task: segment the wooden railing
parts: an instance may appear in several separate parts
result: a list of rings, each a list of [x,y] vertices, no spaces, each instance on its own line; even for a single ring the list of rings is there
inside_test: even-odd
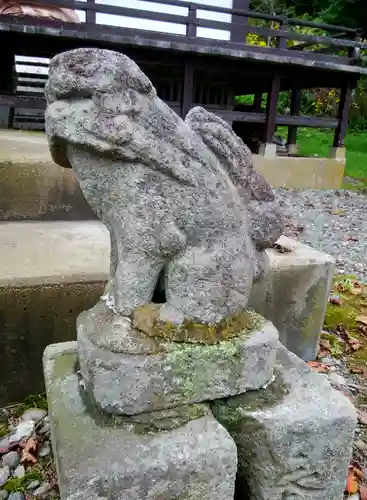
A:
[[[76,30],[87,31],[93,28],[110,29],[113,27],[96,23],[96,14],[107,14],[117,16],[125,16],[130,18],[169,23],[185,26],[186,37],[197,38],[197,28],[207,28],[215,30],[223,30],[231,32],[236,28],[236,41],[221,42],[225,44],[229,43],[246,43],[246,35],[251,33],[272,41],[275,49],[289,49],[297,52],[316,45],[320,45],[346,52],[348,59],[353,59],[354,64],[358,62],[360,51],[367,48],[367,44],[362,44],[359,31],[355,29],[295,19],[277,15],[269,15],[252,11],[246,11],[221,7],[205,5],[179,0],[143,0],[146,2],[174,7],[179,7],[187,9],[187,15],[182,15],[142,10],[134,8],[100,4],[94,0],[81,1],[76,0],[32,0],[32,4],[47,5],[51,4],[57,6],[85,12],[87,22],[74,25]],[[198,11],[203,11],[232,16],[232,22],[204,19],[198,17]],[[297,27],[308,27],[335,34],[331,36],[299,33],[293,29]],[[270,22],[272,26],[268,27],[253,26],[248,20],[258,20]],[[289,41],[301,43],[289,47]],[[273,29],[274,22],[279,24],[279,29]],[[44,22],[38,19],[37,24]],[[307,57],[304,52],[302,57]],[[238,33],[242,33],[239,38]]]

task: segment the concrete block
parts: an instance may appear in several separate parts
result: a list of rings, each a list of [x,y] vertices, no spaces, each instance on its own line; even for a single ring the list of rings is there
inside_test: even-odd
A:
[[[269,249],[267,253],[270,263],[268,271],[262,280],[254,285],[249,305],[275,325],[279,332],[281,342],[290,350],[306,361],[315,359],[318,349],[319,338],[323,325],[327,301],[333,275],[335,263],[334,258],[325,253],[283,236],[278,240],[279,246],[290,251],[281,252],[276,249]]]
[[[263,143],[260,145],[259,152],[259,156],[262,156],[270,158],[274,158],[276,157],[277,149],[277,145],[273,143]]]
[[[109,249],[103,236],[105,231],[108,239],[108,232],[98,223],[82,224],[78,223],[50,222],[35,223],[31,222],[0,223],[0,314],[1,322],[0,375],[0,406],[22,400],[29,394],[44,391],[44,380],[42,368],[42,354],[47,345],[54,342],[76,340],[76,318],[82,311],[90,308],[96,303],[103,292],[108,267]]]
[[[296,144],[288,144],[287,148],[290,155],[297,155],[299,152],[299,146]]]
[[[130,323],[127,319],[115,314],[101,302],[96,307],[79,315],[77,328],[80,369],[88,390],[100,408],[110,413],[131,415],[160,410],[186,404],[195,403],[237,394],[262,387],[272,378],[278,339],[278,332],[270,322],[253,313],[253,324],[233,338],[211,345],[201,343],[175,342],[150,337],[132,328]]]
[[[346,148],[344,147],[332,147],[330,151],[330,157],[340,162],[345,164],[346,158]]]
[[[236,498],[250,500],[343,500],[344,490],[348,465],[352,455],[353,438],[356,424],[356,412],[349,400],[341,393],[333,389],[324,375],[311,371],[305,363],[281,346],[278,351],[274,382],[265,389],[249,393],[223,401],[213,402],[212,407],[214,415],[229,431],[238,446],[239,466],[236,487]]]
[[[209,412],[170,430],[156,431],[144,431],[129,417],[121,418],[99,413],[89,401],[81,385],[74,367],[77,359],[75,342],[48,346],[43,357],[53,446],[62,500],[174,500],[233,500],[237,461],[236,446],[226,430],[219,424]]]
[[[0,130],[0,184],[1,188],[0,205],[0,220],[86,220],[97,218],[86,201],[77,183],[74,170],[60,168],[52,161],[44,133],[9,130]]]
[[[266,156],[260,155],[253,155],[254,168],[274,187],[277,188],[281,187],[291,189],[338,189],[342,187],[345,165],[345,160],[339,159],[318,157]]]

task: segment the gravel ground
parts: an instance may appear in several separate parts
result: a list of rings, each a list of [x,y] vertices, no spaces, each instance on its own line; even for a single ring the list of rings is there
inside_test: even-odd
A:
[[[367,282],[367,194],[361,192],[345,190],[336,191],[316,190],[298,190],[274,189],[284,211],[286,223],[285,234],[313,247],[333,255],[336,260],[336,272],[348,274],[354,274],[361,280]]]

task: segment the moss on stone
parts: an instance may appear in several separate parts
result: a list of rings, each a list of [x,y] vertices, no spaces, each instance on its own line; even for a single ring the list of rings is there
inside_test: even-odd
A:
[[[150,303],[136,309],[133,313],[132,318],[134,327],[150,336],[170,340],[175,342],[198,343],[210,345],[216,344],[222,341],[228,340],[248,332],[252,331],[261,325],[263,318],[251,310],[246,310],[235,313],[214,324],[201,323],[192,319],[185,319],[182,325],[178,325],[165,321],[161,321],[159,318],[160,305],[156,304]]]
[[[257,411],[264,411],[280,403],[289,392],[290,388],[284,381],[279,371],[279,369],[275,368],[274,377],[274,381],[265,388],[254,391],[249,391],[243,394],[226,399],[213,401],[209,404],[214,415],[217,419],[231,434],[242,428],[245,420],[254,421],[250,414]]]
[[[7,423],[0,423],[0,438],[4,436],[8,433],[8,427]]]
[[[367,289],[366,285],[360,284],[356,287],[356,277],[352,275],[340,275],[333,278],[332,294],[338,296],[340,300],[340,304],[333,304],[329,302],[327,305],[324,324],[324,328],[328,332],[323,334],[323,338],[329,341],[332,348],[330,353],[335,357],[340,357],[345,355],[345,344],[342,338],[338,335],[338,330],[347,332],[349,337],[360,341],[360,348],[349,352],[347,358],[347,363],[349,367],[365,366],[367,362],[367,342],[360,329],[360,324],[357,320],[357,316],[367,316]]]

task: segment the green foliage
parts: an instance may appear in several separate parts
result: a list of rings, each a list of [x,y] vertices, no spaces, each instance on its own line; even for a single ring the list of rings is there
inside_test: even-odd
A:
[[[24,401],[19,405],[14,408],[13,412],[14,416],[21,416],[27,409],[32,408],[37,408],[42,409],[47,411],[48,409],[46,394],[44,393],[40,393],[38,394],[32,394],[26,397]]]
[[[19,491],[25,492],[27,485],[32,481],[36,480],[43,481],[43,476],[42,471],[36,468],[31,469],[26,471],[24,477],[12,477],[4,484],[2,488],[9,493]]]

